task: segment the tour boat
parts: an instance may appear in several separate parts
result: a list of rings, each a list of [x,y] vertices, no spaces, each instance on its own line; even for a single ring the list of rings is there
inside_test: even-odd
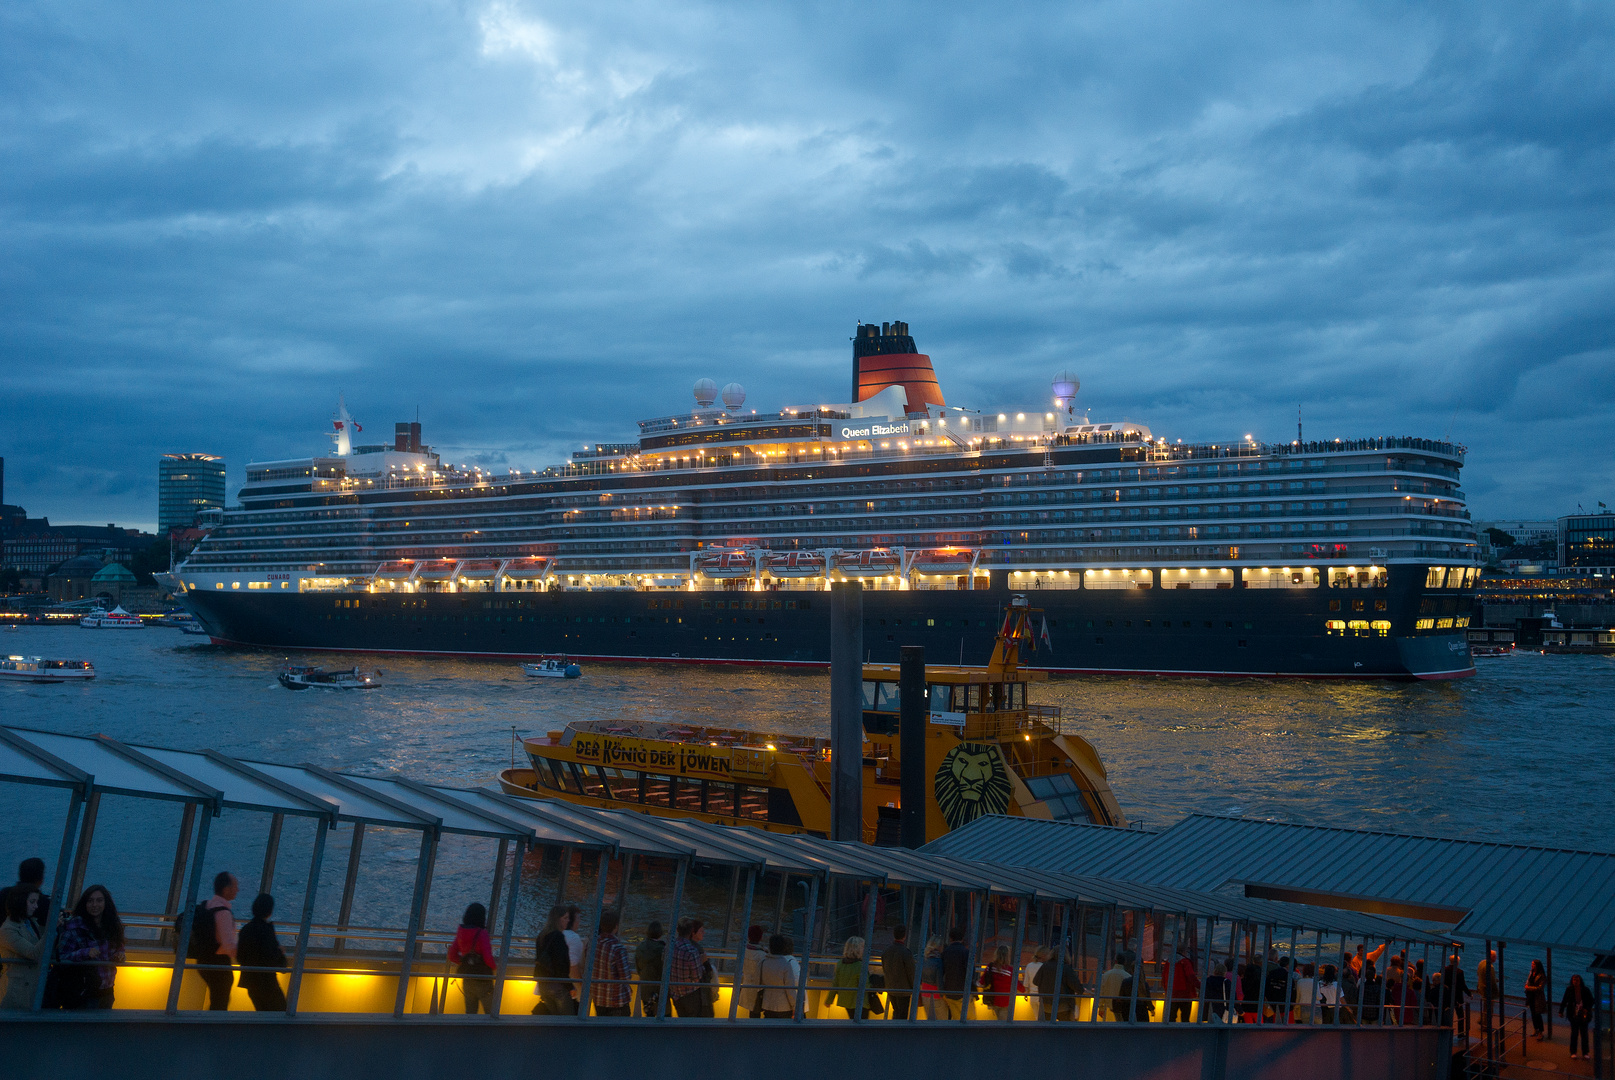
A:
[[[80,619],[80,626],[88,628],[139,628],[144,625],[139,616],[131,614],[120,606],[108,612],[100,609],[91,612]]]
[[[362,673],[356,668],[332,671],[305,666],[289,666],[279,673],[278,680],[282,686],[294,690],[310,689],[343,690],[359,690],[376,688],[379,684],[369,673]]]
[[[95,677],[95,669],[89,661],[52,659],[11,655],[0,660],[0,678],[37,683],[53,683],[91,679]]]
[[[794,833],[829,834],[832,744],[822,736],[774,734],[696,724],[577,720],[524,743],[531,767],[506,769],[500,776],[502,790],[514,795]],[[925,774],[927,841],[989,813],[1112,825],[1127,824],[1097,752],[1054,707],[1029,703],[1027,685],[1047,678],[1047,673],[1021,667],[1021,646],[1036,647],[1029,606],[1018,597],[1006,613],[990,663],[984,667],[928,666],[924,761],[911,763]],[[899,668],[871,663],[863,667],[863,838],[870,843],[896,845],[900,830],[902,760],[899,733]]]
[[[521,667],[528,677],[573,679],[582,676],[581,668],[564,656],[541,658],[537,663],[524,663]]]

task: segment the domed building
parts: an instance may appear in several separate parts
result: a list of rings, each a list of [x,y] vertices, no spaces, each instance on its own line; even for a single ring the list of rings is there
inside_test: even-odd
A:
[[[105,565],[91,578],[90,595],[95,598],[106,600],[115,605],[122,604],[127,591],[137,586],[137,579],[131,571],[119,563],[114,562]]]

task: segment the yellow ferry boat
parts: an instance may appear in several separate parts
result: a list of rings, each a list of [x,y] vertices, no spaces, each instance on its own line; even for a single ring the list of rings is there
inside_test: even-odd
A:
[[[523,742],[532,767],[507,769],[500,775],[502,790],[514,795],[729,824],[750,825],[777,832],[828,834],[830,823],[830,739],[705,726],[583,720]],[[1030,608],[1018,597],[1007,612],[987,667],[927,667],[928,711],[925,760],[917,764],[927,775],[926,841],[989,813],[1126,825],[1097,751],[1064,724],[1058,707],[1029,703],[1027,686],[1048,674],[1020,667],[1021,645],[1035,649]],[[865,842],[896,845],[900,830],[902,758],[898,729],[898,666],[864,665],[863,828]]]

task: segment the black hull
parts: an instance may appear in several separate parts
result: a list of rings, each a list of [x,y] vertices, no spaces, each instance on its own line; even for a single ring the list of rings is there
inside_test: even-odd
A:
[[[326,593],[279,595],[195,591],[185,598],[215,643],[268,648],[517,659],[565,652],[575,660],[704,663],[820,667],[829,665],[829,595],[821,592],[591,592],[414,594],[409,596]],[[1475,671],[1463,630],[1414,631],[1415,614],[1424,596],[1421,569],[1384,590],[1035,590],[1024,593],[1048,624],[1049,642],[1024,659],[1028,666],[1059,672],[1225,677],[1445,679],[1470,677]],[[996,589],[964,592],[872,591],[865,594],[864,644],[869,662],[896,663],[903,645],[924,645],[931,663],[986,663],[1010,591]],[[1386,637],[1326,635],[1329,601],[1342,601],[1386,599],[1393,631]],[[1454,594],[1431,594],[1456,607]]]

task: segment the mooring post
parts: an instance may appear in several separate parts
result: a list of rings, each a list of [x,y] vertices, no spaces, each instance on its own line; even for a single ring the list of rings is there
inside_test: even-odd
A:
[[[858,842],[862,841],[863,703],[863,590],[861,582],[836,582],[831,587],[831,739],[832,745],[831,840]]]
[[[899,683],[900,693],[899,737],[900,743],[900,830],[902,847],[916,849],[925,844],[928,770],[926,763],[926,733],[929,705],[926,699],[924,646],[903,646],[901,650]]]

